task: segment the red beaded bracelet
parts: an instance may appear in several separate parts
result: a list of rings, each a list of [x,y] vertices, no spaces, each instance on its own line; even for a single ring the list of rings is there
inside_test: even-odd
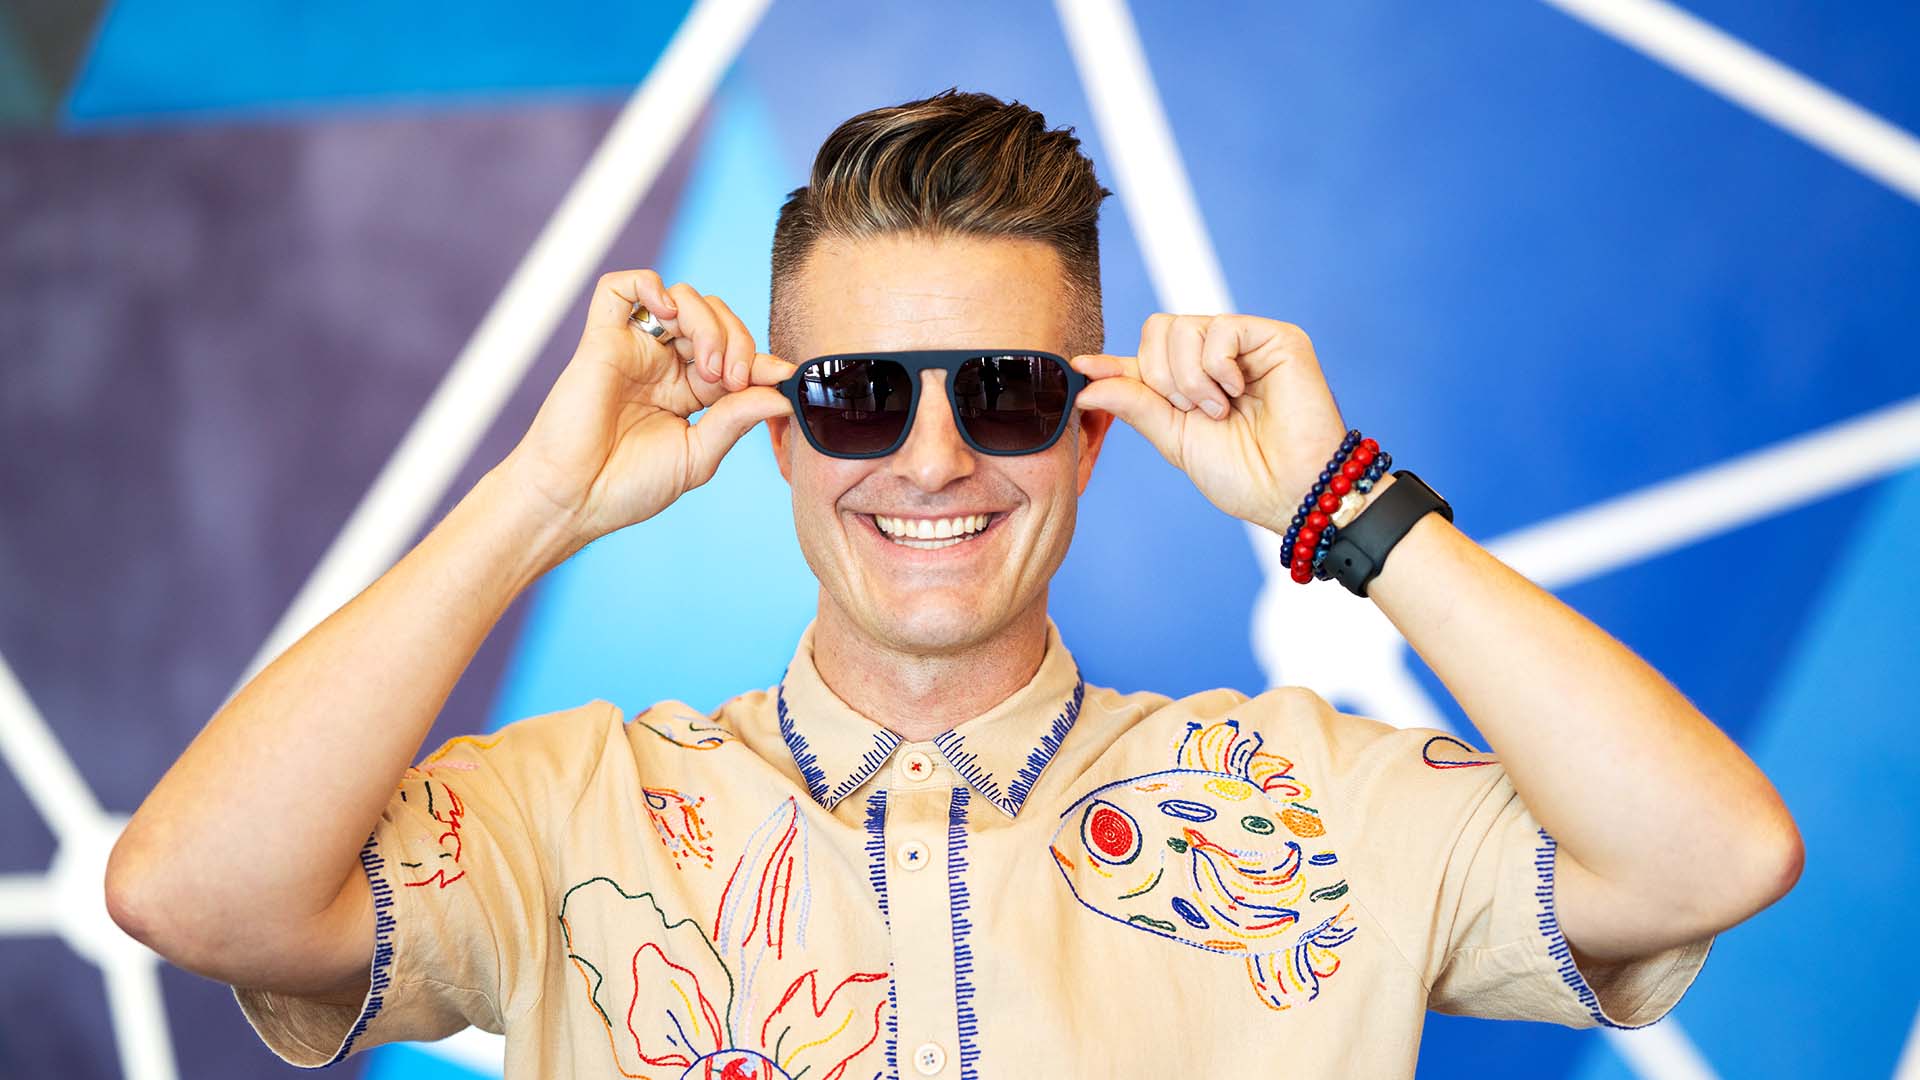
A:
[[[1392,456],[1381,451],[1376,440],[1362,437],[1358,429],[1349,430],[1340,446],[1300,506],[1285,535],[1284,548],[1293,580],[1303,584],[1325,575],[1320,568],[1326,552],[1340,530],[1364,509],[1367,494],[1390,465]]]

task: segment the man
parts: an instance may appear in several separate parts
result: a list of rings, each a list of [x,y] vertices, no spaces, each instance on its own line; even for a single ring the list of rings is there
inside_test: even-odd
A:
[[[1347,432],[1306,335],[1266,317],[1152,315],[1133,357],[1102,354],[1096,219],[1103,191],[1074,139],[1022,105],[950,93],[853,117],[830,137],[775,228],[770,355],[722,300],[640,270],[600,279],[579,346],[521,443],[399,564],[270,665],[211,720],[131,820],[109,869],[109,904],[122,927],[181,965],[233,984],[248,1021],[286,1061],[315,1067],[384,1041],[440,1038],[471,1024],[506,1035],[508,1076],[682,1077],[1411,1075],[1425,1009],[1634,1027],[1670,1010],[1702,966],[1712,937],[1785,894],[1802,863],[1796,828],[1766,778],[1667,682],[1621,645],[1474,545],[1417,477],[1387,474],[1385,452]],[[1113,417],[1135,426],[1220,509],[1291,539],[1296,580],[1331,574],[1381,608],[1446,683],[1498,753],[1340,713],[1303,688],[1169,698],[1086,686],[1046,612],[1047,591]],[[818,611],[782,680],[703,715],[672,701],[631,716],[602,700],[453,741],[408,767],[459,672],[517,593],[593,538],[648,519],[712,476],[727,449],[759,422],[769,425],[804,555],[821,584]],[[726,567],[660,566],[645,573],[719,575]]]

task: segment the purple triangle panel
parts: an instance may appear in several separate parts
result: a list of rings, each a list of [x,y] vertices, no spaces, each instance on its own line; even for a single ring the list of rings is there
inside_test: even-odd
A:
[[[355,507],[606,131],[617,107],[595,104],[383,116],[288,126],[243,125],[73,136],[14,134],[0,142],[0,341],[0,651],[105,807],[130,812],[210,716]],[[577,340],[585,290],[452,489],[456,498],[517,441]],[[683,146],[616,242],[605,269],[647,265],[654,257],[691,163]],[[518,618],[517,608],[468,669],[430,740],[481,727]],[[44,867],[47,834],[23,829],[0,838],[0,868]],[[0,820],[36,816],[11,778],[0,784]]]

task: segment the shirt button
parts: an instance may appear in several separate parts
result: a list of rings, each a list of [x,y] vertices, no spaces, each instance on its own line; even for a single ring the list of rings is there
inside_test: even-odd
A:
[[[936,1043],[928,1042],[918,1047],[914,1054],[914,1066],[921,1075],[930,1076],[937,1074],[943,1069],[945,1061],[944,1049]]]
[[[916,750],[906,752],[902,757],[899,767],[900,774],[908,781],[921,782],[929,778],[934,772],[932,759],[925,753]]]
[[[895,849],[896,863],[905,870],[917,871],[926,866],[930,858],[928,845],[921,840],[907,840],[899,844]]]

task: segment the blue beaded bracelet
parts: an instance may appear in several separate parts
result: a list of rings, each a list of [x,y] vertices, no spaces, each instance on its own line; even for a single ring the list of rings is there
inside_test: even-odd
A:
[[[1294,548],[1300,531],[1318,499],[1327,489],[1334,471],[1339,468],[1361,439],[1361,432],[1357,429],[1349,429],[1342,441],[1338,452],[1330,459],[1293,518],[1284,537],[1284,550],[1287,562],[1292,563]]]
[[[1302,501],[1284,533],[1284,556],[1294,580],[1303,583],[1332,576],[1324,568],[1325,557],[1340,532],[1340,526],[1329,519],[1337,512],[1349,520],[1365,506],[1364,496],[1373,489],[1391,466],[1391,456],[1379,448],[1377,441],[1363,438],[1359,429],[1350,429]],[[1338,499],[1344,506],[1323,512],[1322,524],[1316,531],[1310,521],[1323,505],[1322,499]],[[1297,552],[1303,534],[1312,537],[1311,554]],[[1355,455],[1367,464],[1363,467],[1357,464]]]

